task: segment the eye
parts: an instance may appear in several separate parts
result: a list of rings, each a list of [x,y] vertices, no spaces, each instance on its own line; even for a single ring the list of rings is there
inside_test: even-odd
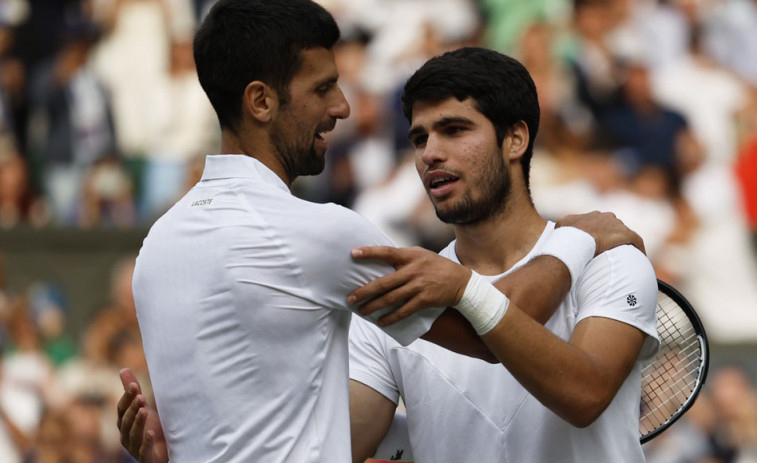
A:
[[[454,126],[448,126],[445,130],[446,134],[452,135],[465,131],[465,127],[461,126],[456,126],[452,125]]]
[[[424,134],[420,134],[415,136],[410,139],[411,144],[415,147],[417,148],[422,147],[426,143],[428,136]]]
[[[320,96],[324,96],[329,93],[329,92],[333,87],[334,84],[330,82],[322,85],[316,88],[316,93]]]

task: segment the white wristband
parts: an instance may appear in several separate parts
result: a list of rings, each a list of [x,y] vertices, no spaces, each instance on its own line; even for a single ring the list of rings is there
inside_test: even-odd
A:
[[[583,271],[586,266],[593,258],[596,250],[596,243],[593,237],[586,232],[574,227],[560,227],[554,229],[547,239],[545,244],[535,255],[549,255],[558,259],[564,263],[568,269],[571,277],[571,286],[575,283]]]
[[[482,335],[487,333],[496,326],[505,314],[510,302],[506,295],[501,292],[477,273],[473,271],[460,302],[455,307],[461,314],[465,316],[479,335]]]

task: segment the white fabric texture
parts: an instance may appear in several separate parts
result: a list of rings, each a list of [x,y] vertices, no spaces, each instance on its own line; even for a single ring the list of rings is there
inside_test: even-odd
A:
[[[150,229],[137,260],[133,283],[136,306],[153,387],[172,461],[227,462],[350,462],[348,399],[347,333],[353,308],[346,303],[348,292],[394,269],[387,265],[354,261],[349,251],[357,245],[393,245],[383,233],[353,211],[337,206],[311,203],[294,197],[280,178],[256,159],[240,155],[207,156],[203,179]],[[406,344],[424,334],[443,309],[431,309],[386,329],[399,343]]]
[[[583,429],[572,426],[546,408],[525,390],[503,366],[459,355],[422,340],[403,348],[369,324],[354,318],[350,332],[350,377],[374,389],[396,403],[401,395],[406,407],[409,435],[416,463],[473,461],[552,462],[642,462],[644,458],[638,436],[641,367],[658,348],[655,309],[658,290],[651,265],[643,254],[631,246],[623,246],[606,252],[592,260],[577,283],[545,327],[566,341],[578,322],[589,316],[607,317],[630,323],[649,335],[634,368],[605,412],[591,425]],[[555,225],[551,222],[530,254],[513,267],[517,268],[527,262],[543,244]],[[454,241],[441,254],[457,262]],[[495,281],[503,275],[488,277]]]

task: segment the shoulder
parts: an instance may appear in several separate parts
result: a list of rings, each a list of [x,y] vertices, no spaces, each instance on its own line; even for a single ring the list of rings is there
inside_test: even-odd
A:
[[[655,281],[653,267],[646,255],[636,248],[630,245],[623,245],[604,252],[592,259],[579,279],[579,283],[600,278],[606,283],[610,281],[625,282],[636,284],[648,284]]]
[[[331,203],[321,204],[298,200],[303,204],[298,222],[299,232],[312,237],[316,241],[339,246],[344,245],[349,247],[375,245],[394,245],[390,238],[374,224],[353,210]]]
[[[625,245],[605,252],[594,258],[585,269],[575,287],[575,297],[579,305],[579,311],[594,310],[598,309],[603,310],[615,307],[625,310],[632,310],[637,314],[641,311],[649,311],[653,314],[657,299],[657,282],[654,270],[648,258],[639,250],[631,246]]]
[[[642,252],[631,246],[622,246],[601,254],[593,259],[579,279],[574,290],[575,301],[578,305],[578,320],[592,316],[597,316],[614,319],[636,327],[648,335],[648,340],[642,357],[647,357],[656,351],[657,339],[656,307],[658,295],[657,279],[652,265]]]

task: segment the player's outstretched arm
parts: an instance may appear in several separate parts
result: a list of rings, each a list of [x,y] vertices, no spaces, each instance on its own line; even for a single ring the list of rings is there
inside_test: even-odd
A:
[[[124,387],[124,391],[117,405],[117,426],[119,430],[123,447],[135,458],[141,463],[168,463],[169,459],[167,444],[157,412],[147,404],[145,397],[141,393],[141,387],[136,377],[129,368],[121,369],[119,374]]]
[[[396,310],[380,318],[377,323],[381,326],[391,325],[422,309],[433,307],[455,307],[460,301],[472,276],[470,270],[421,247],[397,248],[386,246],[359,247],[352,252],[355,259],[379,259],[395,267],[397,271],[377,279],[353,291],[348,297],[349,304],[361,304],[359,313],[365,316],[381,309],[402,303]],[[532,318],[542,323],[549,319],[560,302],[570,289],[573,274],[580,271],[575,265],[550,256],[534,258],[530,263],[494,284]],[[565,242],[568,248],[582,246],[586,249],[582,264],[586,265],[592,257],[619,246],[631,244],[644,252],[644,245],[639,235],[629,229],[611,213],[592,212],[587,214],[569,216],[558,222],[558,226],[585,232],[570,242]]]
[[[630,371],[641,349],[645,334],[635,327],[609,318],[590,317],[577,324],[569,343],[556,336],[540,324],[548,318],[567,292],[575,275],[580,275],[585,265],[576,265],[575,260],[588,262],[594,256],[616,246],[632,243],[643,251],[643,244],[635,233],[631,232],[611,215],[596,213],[570,218],[571,225],[578,225],[591,234],[591,239],[574,229],[562,231],[552,250],[568,248],[568,255],[557,259],[553,254],[537,257],[522,269],[505,278],[497,285],[507,287],[508,280],[513,290],[505,296],[475,273],[455,268],[456,264],[423,249],[396,249],[378,248],[362,249],[362,256],[385,259],[397,267],[398,271],[354,292],[355,302],[376,297],[362,308],[367,311],[373,310],[385,300],[407,301],[398,311],[400,317],[419,309],[444,304],[455,306],[470,322],[493,354],[539,400],[567,421],[577,426],[586,426],[595,420],[607,406]],[[649,286],[642,277],[636,284],[639,288]],[[433,341],[446,347],[444,337]],[[601,230],[602,239],[597,239],[594,235],[597,229]],[[651,297],[647,305],[655,306]],[[534,306],[534,301],[539,301],[540,307]],[[576,242],[563,241],[566,237]]]
[[[588,426],[602,413],[612,400],[631,370],[640,352],[646,335],[634,326],[608,318],[590,317],[578,323],[569,341],[564,341],[536,322],[516,306],[511,305],[506,314],[494,329],[481,337],[499,360],[528,391],[548,408],[568,422],[578,427]]]

